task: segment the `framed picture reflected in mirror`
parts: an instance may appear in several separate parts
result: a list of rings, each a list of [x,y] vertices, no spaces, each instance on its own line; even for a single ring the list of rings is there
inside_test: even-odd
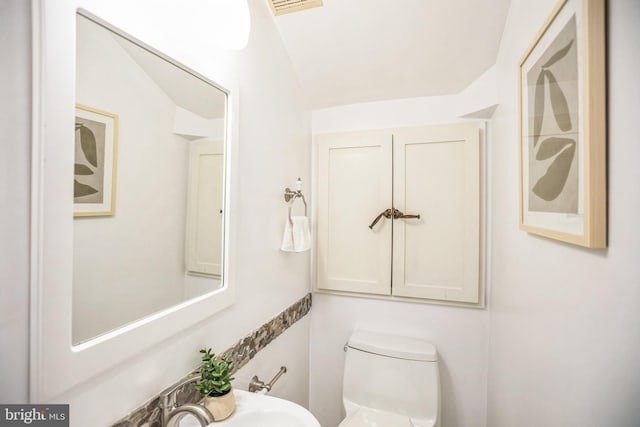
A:
[[[74,192],[74,216],[109,216],[115,214],[117,167],[118,115],[90,107],[76,104],[75,127]]]

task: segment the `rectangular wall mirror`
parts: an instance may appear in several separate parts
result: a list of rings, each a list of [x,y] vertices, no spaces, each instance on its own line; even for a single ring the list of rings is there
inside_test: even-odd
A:
[[[142,46],[82,14],[77,13],[76,73],[76,102],[74,166],[73,283],[73,344],[81,343],[149,315],[219,288],[222,276],[224,229],[225,124],[226,94],[210,82],[147,47]]]
[[[172,43],[156,39],[134,23],[127,23],[117,11],[101,10],[108,22],[78,7],[92,2],[63,2],[55,8],[43,8],[34,23],[34,104],[43,106],[34,112],[31,229],[32,243],[30,397],[31,401],[52,401],[175,334],[181,333],[235,303],[234,215],[237,162],[238,102],[235,78],[226,75],[218,64],[198,65],[200,72],[169,58],[163,51],[171,52]],[[153,48],[114,26],[119,24],[156,44]]]

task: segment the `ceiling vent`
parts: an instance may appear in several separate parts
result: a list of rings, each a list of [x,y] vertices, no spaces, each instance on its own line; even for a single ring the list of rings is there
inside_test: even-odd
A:
[[[316,7],[319,7],[323,5],[322,0],[269,0],[273,12],[276,16],[299,11]]]

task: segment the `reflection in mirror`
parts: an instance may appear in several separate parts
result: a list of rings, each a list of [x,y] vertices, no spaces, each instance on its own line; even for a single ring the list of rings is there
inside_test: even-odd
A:
[[[222,287],[224,249],[224,232],[225,122],[226,94],[210,82],[150,49],[78,13],[77,20],[75,171],[74,180],[73,343],[77,344],[162,310]]]

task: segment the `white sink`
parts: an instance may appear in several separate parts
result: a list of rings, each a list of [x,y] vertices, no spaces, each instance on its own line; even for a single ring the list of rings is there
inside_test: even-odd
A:
[[[293,402],[275,397],[238,390],[234,390],[236,401],[236,409],[230,417],[222,421],[212,423],[208,427],[321,427],[318,421],[308,410]],[[180,427],[200,427],[198,422],[192,416],[186,416],[180,423]]]

